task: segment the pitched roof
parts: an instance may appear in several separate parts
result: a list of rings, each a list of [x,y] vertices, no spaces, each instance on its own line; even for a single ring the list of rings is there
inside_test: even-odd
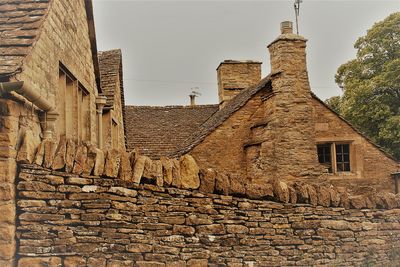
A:
[[[374,146],[378,149],[389,158],[396,162],[398,162],[400,161],[391,154],[385,150],[386,149],[377,144],[370,138],[354,126],[341,115],[331,108],[331,107],[318,97],[317,97],[315,93],[311,92],[312,97],[324,106],[329,110],[334,113],[337,117],[345,123],[356,132],[360,135],[365,138],[367,142]]]
[[[125,116],[126,118],[126,131],[127,145],[128,149],[138,148],[142,154],[155,158],[172,153],[180,147],[182,143],[219,109],[219,105],[198,105],[194,106],[167,106],[163,107],[147,106],[126,106]]]
[[[51,8],[52,0],[0,0],[0,77],[9,77],[22,71],[23,62],[26,57],[32,50],[42,31],[43,24]],[[85,0],[85,6],[89,31],[89,35],[95,74],[98,90],[100,90],[99,81],[99,72],[97,56],[97,49],[95,31],[93,16],[92,0]]]
[[[99,51],[98,56],[99,61],[100,77],[100,83],[103,95],[107,97],[106,107],[113,107],[115,99],[115,87],[119,78],[120,80],[121,96],[123,99],[123,93],[122,70],[122,55],[121,50],[117,49],[115,50],[103,51]]]
[[[256,85],[244,90],[231,100],[221,109],[215,113],[203,124],[199,128],[199,129],[187,138],[181,147],[177,150],[170,154],[170,156],[178,156],[184,154],[188,152],[193,148],[200,143],[212,132],[234,113],[247,103],[256,93],[263,89],[266,89],[272,92],[271,78],[278,73],[273,73],[264,78]]]
[[[29,54],[34,44],[37,40],[39,36],[43,22],[48,13],[50,4],[50,0],[24,0],[2,0],[0,3],[0,76],[10,76],[22,71],[21,70],[23,59]]]

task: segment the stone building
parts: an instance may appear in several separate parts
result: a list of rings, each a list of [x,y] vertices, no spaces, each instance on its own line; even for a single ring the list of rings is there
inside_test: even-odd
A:
[[[261,80],[261,62],[226,60],[217,67],[219,105],[207,106],[163,107],[126,107],[126,118],[130,125],[141,125],[134,129],[126,129],[128,148],[140,148],[142,153],[155,158],[165,155],[178,156],[189,153],[195,158],[201,168],[213,168],[221,172],[239,176],[243,183],[261,183],[278,178],[288,181],[303,181],[349,187],[356,191],[370,190],[372,186],[377,190],[395,191],[391,174],[397,171],[399,167],[398,161],[375,144],[332,110],[311,91],[308,79],[306,60],[306,38],[292,33],[292,25],[289,21],[281,24],[281,34],[268,46],[271,64],[271,74]]]

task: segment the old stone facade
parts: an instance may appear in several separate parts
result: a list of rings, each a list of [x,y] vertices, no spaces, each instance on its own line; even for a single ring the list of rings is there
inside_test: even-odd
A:
[[[219,171],[240,176],[243,183],[256,184],[278,179],[282,179],[289,182],[302,181],[309,183],[328,184],[344,186],[358,192],[373,190],[395,192],[395,184],[390,175],[399,169],[399,162],[385,152],[334,112],[313,94],[309,85],[306,62],[306,39],[293,33],[290,22],[282,23],[282,34],[268,46],[271,64],[271,74],[261,80],[260,62],[227,60],[221,63],[217,70],[220,105],[219,109],[200,124],[184,141],[179,143],[176,150],[167,154],[172,156],[190,153],[197,161],[201,168],[211,167]],[[165,155],[165,151],[156,151],[151,147],[164,144],[162,131],[149,129],[158,122],[153,123],[140,129],[139,134],[145,135],[149,132],[157,138],[146,139],[142,144],[144,150],[150,149],[149,155],[155,158]],[[133,137],[128,130],[127,135],[128,142],[135,144],[138,132]],[[169,119],[169,123],[175,127],[182,125],[177,119]],[[141,121],[135,118],[132,123]],[[134,117],[128,112],[127,116]]]
[[[306,65],[306,39],[291,32],[291,23],[282,23],[282,34],[268,46],[271,57],[271,74],[261,80],[260,62],[226,60],[217,68],[220,103],[215,105],[155,107],[125,107],[121,50],[97,52],[91,0],[9,0],[0,3],[0,214],[0,266],[208,266],[319,265],[355,265],[399,262],[399,195],[393,195],[394,184],[389,175],[399,169],[398,162],[379,148],[331,110],[310,91]]]

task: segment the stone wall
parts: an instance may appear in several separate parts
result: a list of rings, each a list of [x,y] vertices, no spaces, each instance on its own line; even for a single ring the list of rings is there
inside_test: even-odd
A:
[[[21,165],[17,186],[17,245],[18,266],[197,266],[335,266],[343,265],[350,266],[398,265],[400,257],[400,209],[352,209],[316,206],[308,204],[284,204],[265,200],[261,201],[156,186],[147,184],[141,185],[119,179],[107,177],[77,175],[54,171],[35,165]],[[7,210],[2,209],[2,215],[8,215]],[[398,196],[395,207],[400,204]],[[1,216],[11,221],[8,216]]]
[[[341,142],[350,143],[350,156],[351,172],[347,173],[339,173],[326,175],[322,179],[331,181],[334,185],[341,186],[345,186],[359,192],[371,190],[373,188],[379,191],[383,190],[391,192],[395,192],[393,180],[390,175],[399,169],[399,163],[390,157],[364,137],[352,127],[340,118],[317,99],[313,99],[313,104],[315,111],[315,119],[316,141],[320,143],[329,142]]]
[[[85,7],[85,1],[77,0],[66,1],[62,0],[53,0],[49,5],[48,15],[41,26],[41,33],[32,50],[28,56],[24,59],[22,72],[16,75],[16,79],[25,82],[34,90],[38,92],[56,107],[60,107],[58,95],[60,86],[59,81],[59,70],[61,62],[83,86],[89,92],[90,102],[89,112],[90,112],[89,128],[90,140],[95,144],[97,139],[96,113],[95,98],[97,94],[97,90],[91,49],[88,24]],[[56,129],[58,136],[63,134]],[[79,114],[73,114],[75,117]]]

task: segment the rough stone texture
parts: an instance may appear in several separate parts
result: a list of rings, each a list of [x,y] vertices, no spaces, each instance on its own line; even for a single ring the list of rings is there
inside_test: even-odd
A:
[[[118,177],[119,178],[123,180],[128,181],[131,179],[132,175],[131,163],[130,158],[130,153],[123,151],[120,152],[121,157],[121,161],[120,166]]]
[[[140,183],[141,179],[142,178],[146,162],[148,158],[145,156],[138,156],[134,164],[132,181],[136,183]]]
[[[103,175],[104,172],[105,160],[104,152],[103,151],[99,149],[95,149],[96,154],[95,159],[95,161],[93,171],[93,175],[99,176]]]
[[[111,266],[141,266],[211,266],[219,265],[234,266],[239,263],[253,262],[255,266],[315,266],[319,265],[336,266],[347,266],[400,264],[399,250],[400,241],[400,209],[354,209],[317,207],[307,204],[283,204],[266,200],[262,201],[159,187],[152,185],[139,185],[117,179],[70,177],[64,178],[67,174],[46,170],[35,166],[23,165],[18,182],[18,248],[19,266],[57,266],[61,264],[65,266],[94,266],[98,267]],[[382,206],[397,205],[398,195],[378,194]],[[0,206],[0,223],[7,222],[11,225],[15,221],[8,216],[15,206],[11,205],[4,209]]]
[[[31,130],[27,130],[25,133],[22,143],[18,151],[17,158],[17,162],[20,163],[29,163],[29,164],[33,162],[36,152],[37,147],[34,136],[33,132]]]
[[[216,172],[212,169],[206,169],[204,170],[200,170],[200,186],[199,191],[206,193],[214,193],[215,188]]]
[[[120,166],[121,157],[119,151],[116,149],[111,149],[107,151],[107,153],[105,161],[104,174],[108,177],[115,178],[119,175],[118,174]]]
[[[97,149],[96,147],[92,145],[88,145],[87,158],[84,164],[83,169],[83,175],[91,175],[93,170],[94,169],[97,155]]]
[[[172,160],[165,157],[161,157],[161,161],[163,170],[163,176],[164,184],[168,186],[172,184],[173,178],[173,164]]]
[[[82,144],[83,145],[79,145],[76,151],[74,162],[74,166],[72,172],[72,173],[77,174],[82,174],[87,160],[87,156],[88,150],[86,146]]]
[[[73,169],[75,157],[77,151],[75,150],[77,149],[76,144],[73,140],[69,139],[68,138],[67,143],[66,149],[65,164],[66,164],[65,169],[66,172],[71,173]],[[41,165],[37,161],[36,164]]]
[[[67,141],[65,138],[61,138],[56,151],[54,159],[52,163],[52,169],[55,170],[60,170],[64,168],[66,163],[66,155],[67,145]]]
[[[180,170],[181,182],[182,188],[187,189],[195,189],[199,188],[200,185],[199,172],[200,171],[195,160],[194,160],[192,156],[188,155],[185,155],[180,158]]]

